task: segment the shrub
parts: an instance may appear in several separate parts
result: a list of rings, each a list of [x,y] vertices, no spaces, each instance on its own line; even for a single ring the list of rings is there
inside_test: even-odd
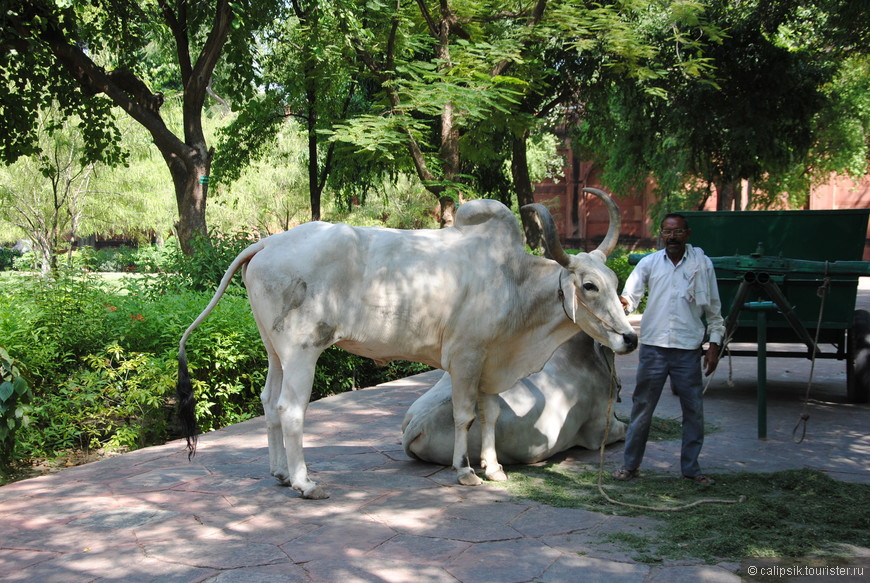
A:
[[[66,372],[84,355],[98,352],[107,344],[110,333],[106,315],[110,296],[97,277],[74,269],[62,268],[45,276],[30,277],[18,280],[20,286],[13,300],[19,307],[29,304],[27,315],[34,352],[30,354],[19,354],[18,358],[28,362],[28,368],[36,377],[45,377]]]
[[[220,235],[211,238],[197,237],[192,243],[194,251],[190,256],[179,252],[175,254],[175,262],[172,269],[173,275],[177,282],[187,288],[198,291],[215,291],[227,268],[239,253],[257,239],[248,233],[240,232],[229,235]],[[234,285],[241,285],[241,279],[237,277]]]
[[[87,246],[80,247],[73,255],[73,267],[93,272],[150,273],[158,273],[172,268],[176,260],[177,246],[174,239],[167,245],[145,245],[138,247],[121,246],[117,247],[108,247],[97,250]]]
[[[28,425],[29,421],[28,413],[30,409],[28,404],[32,396],[29,384],[22,375],[17,364],[1,346],[0,349],[0,471],[5,471],[13,461],[16,447],[16,435],[19,429]]]
[[[31,423],[21,436],[21,441],[32,455],[52,456],[65,449],[94,449],[119,450],[134,449],[165,440],[171,417],[171,399],[174,388],[174,362],[151,354],[128,352],[114,343],[100,353],[86,356],[83,360],[83,366],[76,371],[60,386],[46,392],[33,403]]]
[[[619,245],[608,257],[607,266],[615,272],[618,278],[618,292],[621,292],[628,277],[634,269],[634,265],[629,264],[629,256],[632,254],[642,254],[653,250],[630,250]],[[646,298],[644,296],[636,310],[641,313],[644,311],[646,304]]]
[[[20,250],[0,247],[0,271],[8,270],[12,269],[16,258],[21,257],[22,253]]]

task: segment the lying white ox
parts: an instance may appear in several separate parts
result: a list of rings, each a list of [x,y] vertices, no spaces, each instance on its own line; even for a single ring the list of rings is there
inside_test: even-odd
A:
[[[500,412],[495,429],[495,447],[500,463],[515,464],[534,463],[576,446],[598,450],[606,431],[608,444],[624,439],[626,427],[612,412],[608,429],[607,413],[611,397],[611,352],[581,331],[560,347],[556,351],[541,371],[519,381],[510,389],[498,395]],[[421,460],[444,465],[451,464],[453,445],[451,383],[449,373],[445,373],[433,387],[413,403],[406,413],[403,424],[403,445],[407,455]],[[481,439],[480,425],[475,423],[469,430],[469,452],[479,451]],[[619,382],[613,377],[614,401]],[[480,462],[472,455],[471,464]]]
[[[262,396],[267,427],[271,473],[309,498],[323,498],[328,495],[309,478],[303,454],[303,426],[317,359],[330,344],[378,361],[401,359],[421,362],[449,371],[453,383],[454,465],[460,484],[475,485],[481,481],[469,464],[466,435],[477,410],[482,428],[481,464],[488,479],[507,479],[496,457],[494,438],[499,407],[496,395],[510,388],[516,381],[540,370],[557,348],[581,329],[619,354],[637,347],[637,339],[616,294],[617,278],[603,263],[617,241],[621,222],[618,207],[604,192],[588,189],[606,202],[612,223],[598,250],[573,256],[566,255],[557,242],[552,218],[542,205],[529,205],[541,220],[550,253],[556,261],[526,254],[517,220],[506,206],[491,200],[470,201],[461,206],[450,229],[405,231],[311,222],[267,238],[247,248],[231,263],[210,303],[185,332],[179,344],[179,412],[192,455],[195,447],[196,420],[185,350],[186,339],[217,304],[235,272],[242,267],[251,307],[268,354],[269,369]]]

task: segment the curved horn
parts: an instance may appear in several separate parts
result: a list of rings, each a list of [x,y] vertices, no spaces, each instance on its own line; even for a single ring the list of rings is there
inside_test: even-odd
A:
[[[547,256],[556,261],[561,265],[565,267],[569,265],[569,257],[563,249],[558,239],[555,224],[550,212],[546,207],[538,203],[534,203],[522,206],[523,211],[531,211],[537,219],[538,224],[541,228]]]
[[[607,207],[610,217],[608,230],[603,240],[596,250],[601,252],[606,257],[610,255],[617,245],[621,228],[621,212],[619,208],[610,196],[600,189],[588,187],[581,189],[598,197],[604,202]]]

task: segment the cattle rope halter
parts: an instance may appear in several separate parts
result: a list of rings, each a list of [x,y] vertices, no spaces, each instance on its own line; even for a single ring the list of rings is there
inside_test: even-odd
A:
[[[569,315],[565,305],[565,294],[562,288],[562,278],[564,269],[559,272],[559,284],[557,294],[562,306],[564,312],[567,318],[576,324],[576,306],[572,305],[572,311],[574,312],[574,316]],[[612,325],[597,314],[584,302],[576,294],[572,294],[574,301],[582,306],[590,314],[600,321],[602,325],[615,333],[619,333]]]

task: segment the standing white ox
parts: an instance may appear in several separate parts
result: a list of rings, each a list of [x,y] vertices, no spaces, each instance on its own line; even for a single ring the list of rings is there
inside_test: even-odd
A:
[[[604,192],[588,188],[608,205],[611,226],[598,250],[569,257],[557,242],[553,220],[542,205],[529,205],[539,215],[551,255],[556,261],[526,254],[517,220],[505,205],[487,199],[462,204],[450,229],[405,231],[312,222],[266,238],[244,250],[230,265],[209,305],[182,335],[179,348],[179,412],[193,454],[196,429],[192,391],[184,349],[187,338],[217,304],[234,273],[242,267],[252,310],[268,354],[269,369],[262,396],[267,426],[271,474],[300,491],[305,498],[327,498],[327,493],[309,478],[303,454],[303,425],[318,356],[331,344],[380,362],[401,359],[421,362],[449,371],[453,382],[454,466],[462,485],[480,484],[467,456],[467,435],[477,407],[482,429],[481,464],[488,479],[507,479],[495,456],[494,429],[499,409],[496,395],[510,388],[516,381],[540,370],[555,350],[581,329],[619,354],[634,350],[638,341],[616,295],[616,275],[603,264],[617,242],[621,222],[618,208]]]
[[[501,463],[516,464],[534,463],[576,446],[598,450],[606,431],[608,444],[625,438],[626,425],[611,413],[607,419],[612,389],[614,400],[618,385],[611,369],[612,353],[582,331],[557,349],[541,371],[519,381],[510,389],[497,396],[500,410],[495,430],[495,443],[498,459]],[[403,446],[408,456],[443,465],[451,464],[453,446],[451,380],[446,372],[436,384],[413,403],[406,413],[403,424]],[[481,442],[480,425],[475,423],[469,430],[469,452],[476,452]],[[473,465],[477,461],[472,453],[470,461]]]

